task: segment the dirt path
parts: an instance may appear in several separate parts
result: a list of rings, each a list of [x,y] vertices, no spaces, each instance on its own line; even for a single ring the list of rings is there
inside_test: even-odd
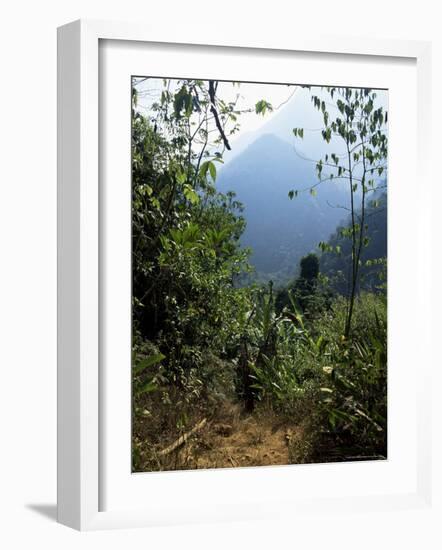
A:
[[[210,422],[196,435],[181,448],[174,458],[174,466],[179,469],[192,468],[202,469],[207,468],[257,466],[268,465],[285,465],[290,463],[289,451],[290,443],[297,432],[273,418],[257,417],[252,415],[248,416],[227,418],[225,422],[217,421]]]

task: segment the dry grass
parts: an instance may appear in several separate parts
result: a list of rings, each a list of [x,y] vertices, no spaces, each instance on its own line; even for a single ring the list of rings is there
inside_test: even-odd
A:
[[[305,449],[303,432],[298,426],[294,426],[267,410],[258,410],[251,415],[243,415],[239,406],[232,404],[224,404],[213,415],[202,429],[193,435],[182,445],[167,456],[160,456],[160,445],[153,447],[142,441],[138,443],[141,460],[140,466],[136,471],[181,470],[281,465],[303,462],[308,458],[308,445]],[[177,439],[181,433],[175,433]]]

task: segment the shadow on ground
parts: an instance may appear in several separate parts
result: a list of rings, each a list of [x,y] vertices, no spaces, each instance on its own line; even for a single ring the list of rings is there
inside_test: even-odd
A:
[[[56,521],[57,517],[57,506],[54,504],[26,504],[25,507],[30,510],[52,521]]]

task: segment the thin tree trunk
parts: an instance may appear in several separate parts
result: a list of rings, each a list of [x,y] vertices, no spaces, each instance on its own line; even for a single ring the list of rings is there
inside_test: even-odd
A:
[[[352,234],[352,265],[350,295],[348,299],[346,320],[345,323],[344,334],[345,338],[348,338],[350,331],[353,312],[355,293],[355,285],[357,274],[355,260],[356,262],[356,234],[355,219],[354,198],[353,179],[351,155],[348,136],[346,142],[348,159],[349,171],[350,196],[351,198],[351,212]],[[347,118],[347,132],[348,130],[348,116]]]

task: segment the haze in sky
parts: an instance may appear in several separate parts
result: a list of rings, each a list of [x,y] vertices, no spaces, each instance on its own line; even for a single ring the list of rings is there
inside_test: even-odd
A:
[[[317,189],[318,196],[313,198],[309,195],[300,197],[294,202],[287,200],[290,189],[304,189],[317,183],[316,162],[326,155],[346,156],[345,144],[340,137],[333,137],[327,145],[322,136],[324,122],[322,112],[314,107],[311,96],[316,95],[325,103],[331,119],[341,116],[336,106],[338,91],[332,99],[328,91],[320,86],[305,87],[301,85],[218,82],[217,97],[227,103],[234,102],[238,120],[225,128],[232,150],[221,150],[223,163],[217,166],[216,188],[223,192],[233,191],[244,206],[244,216],[247,223],[241,241],[253,250],[251,260],[263,278],[281,279],[291,277],[301,256],[314,249],[320,240],[327,240],[348,209],[347,180],[338,178]],[[140,78],[137,88],[137,107],[142,114],[150,114],[153,102],[159,102],[165,85],[172,94],[181,87],[182,81],[176,79]],[[377,90],[375,103],[388,110],[388,90]],[[255,105],[260,99],[272,104],[272,110],[266,110],[264,116],[255,112]],[[295,138],[293,128],[304,128],[303,139]],[[240,128],[236,133],[228,133],[237,122]],[[324,168],[325,176],[329,169]]]
[[[226,102],[236,101],[236,107],[242,114],[237,118],[240,125],[240,131],[229,136],[229,141],[233,150],[224,152],[223,158],[225,166],[259,137],[265,134],[272,134],[292,145],[295,153],[303,157],[316,160],[329,150],[335,151],[342,145],[332,139],[328,147],[323,140],[321,134],[323,127],[322,113],[314,108],[311,98],[314,93],[326,102],[331,116],[336,115],[336,106],[330,102],[330,96],[319,86],[305,87],[301,85],[219,82],[217,95]],[[153,103],[159,100],[164,84],[163,78],[145,78],[136,85],[138,93],[138,108],[142,114],[148,113]],[[266,111],[264,116],[255,114],[255,104],[263,98],[273,106],[273,111]],[[388,111],[388,90],[377,90],[377,104]],[[295,139],[292,132],[295,127],[304,128],[304,140]],[[171,79],[170,84],[172,93],[178,85],[179,80]]]

